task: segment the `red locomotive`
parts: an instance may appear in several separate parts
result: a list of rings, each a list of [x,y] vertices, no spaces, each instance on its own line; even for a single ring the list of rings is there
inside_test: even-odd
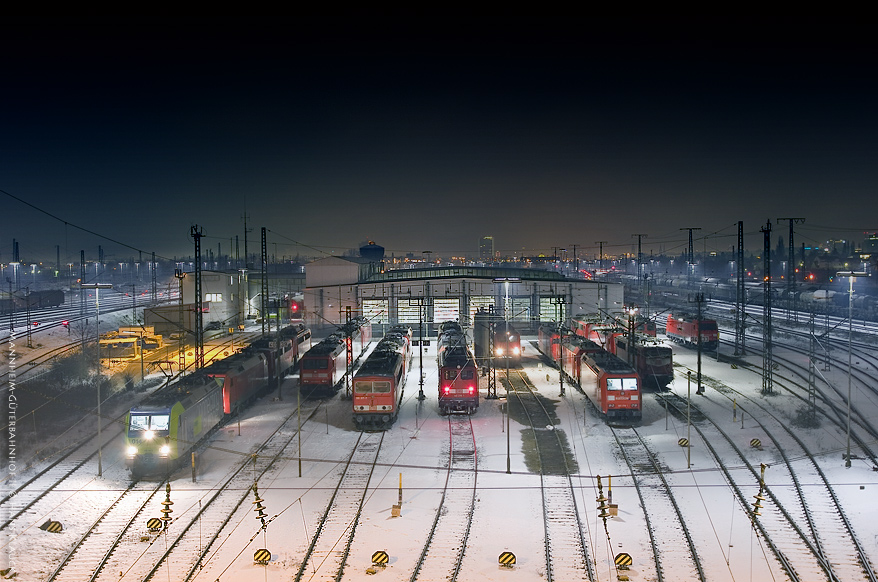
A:
[[[278,335],[282,338],[288,338],[292,341],[293,357],[293,362],[292,367],[295,368],[302,357],[311,347],[311,330],[305,326],[301,321],[287,326],[281,329]]]
[[[439,380],[439,410],[442,415],[457,412],[472,414],[479,408],[479,375],[473,354],[468,345],[465,332],[457,322],[447,321],[440,325],[437,344],[437,360]]]
[[[610,353],[603,351],[585,354],[582,359],[580,385],[585,394],[609,420],[620,421],[639,421],[641,417],[641,389],[636,370],[624,361]]]
[[[670,347],[663,345],[662,341],[643,333],[635,333],[633,344],[628,336],[616,336],[615,341],[615,352],[618,357],[630,363],[636,370],[644,385],[650,385],[660,390],[665,388],[673,379],[673,355]]]
[[[359,429],[383,429],[389,427],[397,417],[403,394],[403,390],[411,354],[411,337],[399,332],[389,332],[376,346],[356,373],[353,379],[353,405],[354,421]]]
[[[652,337],[656,337],[656,321],[638,313],[633,323],[635,332],[639,332]]]
[[[348,370],[352,370],[354,364],[366,350],[372,338],[371,324],[364,318],[358,317],[343,325],[339,330],[313,346],[301,357],[300,368],[299,389],[302,395],[311,398],[323,398],[332,396],[337,392]],[[308,343],[310,346],[310,333]]]
[[[332,396],[336,393],[348,369],[347,348],[346,339],[339,333],[334,333],[312,347],[305,353],[300,362],[299,390],[303,396],[317,398]]]
[[[702,351],[717,351],[719,343],[719,335],[717,321],[709,319],[700,319],[690,314],[669,314],[667,320],[666,335],[675,342],[691,347],[697,347],[700,334]]]
[[[593,341],[595,341],[595,337],[592,338],[591,331],[593,327],[604,325],[604,318],[598,314],[593,313],[574,317],[571,320],[571,328],[574,334]]]
[[[235,414],[252,398],[261,390],[267,387],[269,382],[269,368],[264,354],[254,350],[235,354],[220,360],[216,360],[209,366],[203,369],[204,374],[223,389],[223,410],[225,414]]]
[[[506,321],[500,321],[494,324],[494,355],[496,358],[507,359],[511,363],[515,365],[520,364],[521,356],[521,339],[519,333],[512,324]]]
[[[557,326],[553,323],[543,323],[538,330],[538,345],[541,353],[550,358],[553,363],[557,363],[561,357],[561,333]]]
[[[577,335],[567,336],[561,344],[561,352],[563,359],[563,371],[571,380],[578,384],[581,384],[582,361],[585,355],[603,351],[603,348],[598,344]]]

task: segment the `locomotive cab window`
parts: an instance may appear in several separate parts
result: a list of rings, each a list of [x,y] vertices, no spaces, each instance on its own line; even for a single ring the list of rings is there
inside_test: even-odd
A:
[[[324,359],[306,359],[302,361],[302,368],[309,370],[323,370],[328,369],[328,360]]]
[[[637,391],[637,380],[634,378],[622,378],[622,390],[631,391]]]
[[[367,394],[371,393],[380,394],[386,394],[391,392],[391,383],[388,381],[356,381],[354,386],[356,394]]]
[[[165,414],[152,415],[144,414],[130,414],[129,431],[134,432],[151,430],[152,431],[168,431],[169,427],[169,415]]]
[[[622,380],[621,378],[607,378],[607,390],[612,391],[620,391],[623,389]]]

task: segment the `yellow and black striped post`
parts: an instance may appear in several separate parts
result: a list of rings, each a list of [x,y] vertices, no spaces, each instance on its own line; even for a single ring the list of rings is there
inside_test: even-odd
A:
[[[269,550],[265,549],[257,549],[254,554],[254,563],[265,565],[269,563],[271,559],[271,554]]]
[[[147,522],[147,527],[149,531],[154,532],[159,531],[162,527],[162,521],[158,518],[150,518]]]
[[[513,552],[505,551],[500,554],[498,559],[499,565],[503,567],[510,568],[516,564],[516,558]]]
[[[61,523],[57,521],[52,520],[48,520],[38,528],[42,530],[51,533],[59,533],[63,531],[63,527]]]
[[[372,565],[380,567],[386,567],[389,561],[389,554],[385,551],[375,551],[372,556]]]
[[[622,552],[616,555],[614,560],[616,565],[619,569],[623,569],[627,570],[631,566],[633,562],[632,557],[627,553]]]

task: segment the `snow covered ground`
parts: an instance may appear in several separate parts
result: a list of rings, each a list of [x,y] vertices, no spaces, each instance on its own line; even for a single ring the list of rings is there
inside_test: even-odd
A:
[[[345,571],[344,580],[409,580],[439,505],[447,461],[448,421],[437,414],[435,354],[428,349],[424,356],[424,402],[418,402],[419,361],[416,352],[399,418],[386,435]],[[337,397],[325,405],[302,429],[300,477],[296,438],[281,464],[258,483],[270,521],[267,531],[261,532],[250,502],[242,504],[211,549],[195,580],[277,581],[293,579],[356,437],[347,402]],[[508,435],[501,400],[483,400],[473,422],[478,451],[478,495],[473,522],[459,580],[536,581],[545,579],[545,557],[539,477],[527,469],[521,434],[531,429],[511,420]],[[568,386],[564,398],[559,396],[558,372],[542,364],[532,343],[527,343],[523,369],[542,394],[555,401],[559,424],[554,428],[565,432],[581,471],[574,477],[580,510],[598,580],[617,580],[613,557],[623,551],[633,556],[630,580],[656,580],[655,569],[639,499],[607,424],[588,407],[583,396]],[[647,394],[639,432],[659,458],[693,535],[709,581],[787,580],[751,523],[698,434]],[[239,436],[237,422],[218,432],[209,448],[200,455],[198,481],[192,484],[189,469],[180,470],[171,483],[175,518],[194,511],[233,463],[241,460],[296,403],[293,378],[284,384],[284,401],[265,398],[241,416]],[[818,429],[796,429],[812,451],[821,451],[819,459],[874,565],[878,559],[878,522],[871,497],[878,489],[878,476],[867,461],[855,460],[851,469],[843,467],[844,434],[825,423]],[[0,569],[13,565],[19,580],[41,580],[82,532],[70,527],[54,535],[33,527],[14,537],[4,534]],[[766,484],[784,492],[783,472],[772,468],[780,459],[767,438],[733,404],[728,395],[709,387],[704,397],[693,395],[693,403],[721,421],[755,465],[767,463]],[[122,457],[119,450],[104,453],[105,476],[75,486],[68,501],[32,518],[35,525],[50,519],[76,524],[76,513],[91,491],[112,492],[125,488],[124,473],[113,469]],[[800,404],[785,395],[760,397],[761,380],[759,375],[705,358],[703,373],[762,401],[785,419],[794,419]],[[675,571],[675,555],[685,540],[660,539],[665,580],[685,579],[688,570]],[[612,502],[618,505],[618,515],[607,520],[606,531],[597,511],[598,475],[606,495],[612,475]],[[101,580],[134,580],[135,563],[111,563]],[[759,485],[737,460],[734,477],[751,482],[745,493],[751,503]],[[372,553],[381,550],[389,554],[388,566],[368,575]],[[675,363],[694,369],[695,352],[675,347]],[[273,560],[266,566],[254,564],[253,552],[261,547],[270,550]],[[671,390],[686,399],[687,384],[682,366]],[[509,569],[497,564],[501,552],[514,552],[517,564]],[[668,519],[670,508],[647,506],[652,520]],[[402,515],[392,518],[391,509],[397,501],[402,481]],[[851,553],[851,549],[830,544],[827,554]],[[764,440],[761,450],[748,446],[753,437]],[[875,403],[860,394],[858,405],[875,407]],[[691,438],[690,450],[677,444],[681,437]],[[169,570],[167,579],[176,580],[183,574]],[[753,408],[741,398],[736,405]],[[20,483],[27,475],[18,474],[14,481]]]

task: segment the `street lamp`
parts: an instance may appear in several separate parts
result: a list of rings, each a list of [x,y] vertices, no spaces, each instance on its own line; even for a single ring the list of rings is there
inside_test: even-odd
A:
[[[99,289],[112,289],[112,284],[100,283],[94,283],[90,284],[84,283],[80,283],[80,289],[95,289],[96,319],[97,340],[98,360],[97,403],[98,437],[98,476],[102,477],[102,452],[101,431],[102,427],[101,418],[101,396],[100,392],[101,378],[100,347],[99,313],[100,315],[99,304]]]
[[[853,286],[856,276],[865,276],[866,272],[845,271],[837,273],[837,277],[847,277],[849,281],[849,338],[848,361],[847,418],[845,468],[851,468],[850,434],[851,422],[852,370],[852,302]]]

